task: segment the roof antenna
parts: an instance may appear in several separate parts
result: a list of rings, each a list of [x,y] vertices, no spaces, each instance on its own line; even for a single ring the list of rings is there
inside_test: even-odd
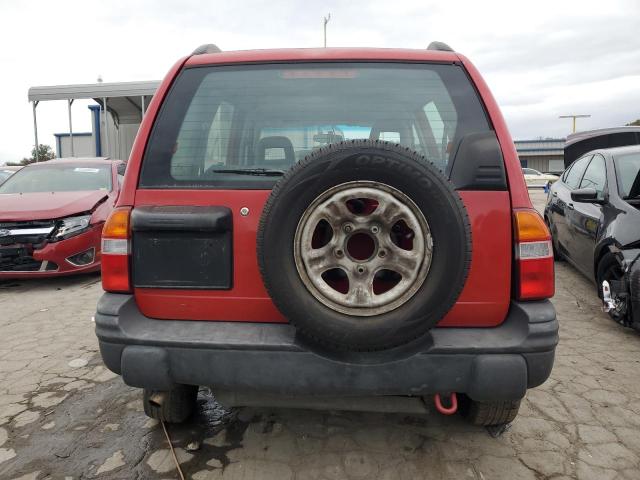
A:
[[[323,25],[324,31],[324,48],[328,47],[327,46],[326,34],[327,30],[327,24],[330,20],[331,19],[331,15],[332,14],[328,13],[328,16],[324,17]]]

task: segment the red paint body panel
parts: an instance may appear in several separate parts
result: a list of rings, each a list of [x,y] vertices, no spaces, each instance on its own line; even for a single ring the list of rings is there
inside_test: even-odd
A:
[[[520,208],[533,208],[524,179],[522,172],[522,168],[512,139],[501,111],[494,97],[485,81],[476,68],[467,58],[459,54],[458,55],[478,91],[493,125],[497,137],[500,144],[503,156],[506,172],[508,187],[511,198],[511,205],[513,209]]]
[[[56,263],[59,268],[54,271],[4,272],[0,272],[0,279],[33,278],[44,278],[99,271],[101,258],[100,251],[100,244],[102,224],[95,225],[88,231],[68,239],[46,244],[42,249],[34,250],[33,257],[37,260],[45,260]],[[96,255],[93,263],[89,265],[78,267],[67,262],[65,258],[84,251],[92,247],[96,248]]]
[[[233,290],[209,290],[159,289],[139,288],[135,290],[136,301],[143,314],[155,318],[271,322],[287,322],[274,306],[265,289],[259,272],[256,251],[256,235],[261,212],[271,191],[259,190],[232,191],[214,190],[139,190],[136,196],[136,206],[153,205],[195,205],[199,206],[222,205],[229,207],[233,213],[233,247],[234,255]],[[241,207],[248,207],[251,213],[245,217],[237,214]]]
[[[192,56],[186,62],[185,67],[207,65],[260,63],[283,63],[323,61],[327,62],[338,61],[375,61],[406,62],[453,62],[461,60],[455,52],[429,50],[377,48],[303,48],[301,49],[276,49],[233,51]]]
[[[141,164],[148,138],[160,107],[170,87],[188,57],[184,57],[174,64],[174,65],[161,83],[148,106],[137,133],[134,142],[127,166],[127,170],[121,190],[120,196],[116,206],[133,206],[137,188]]]
[[[136,206],[153,205],[226,205],[233,211],[234,288],[230,290],[197,290],[136,288],[135,293],[137,303],[142,313],[152,318],[171,319],[214,320],[262,322],[283,322],[287,321],[276,309],[264,288],[258,267],[256,252],[256,237],[259,218],[270,191],[139,190],[136,199]],[[503,322],[509,303],[511,283],[511,256],[504,253],[511,252],[511,215],[508,192],[469,192],[459,192],[465,204],[472,224],[472,236],[474,245],[480,247],[473,250],[471,267],[467,282],[458,302],[445,318],[440,322],[440,326],[494,326]],[[244,218],[236,213],[244,206],[249,208],[250,214]]]
[[[234,288],[226,291],[176,290],[139,288],[135,290],[136,300],[142,312],[150,317],[172,319],[231,320],[261,322],[286,322],[266,293],[258,270],[255,244],[258,221],[269,191],[171,190],[137,190],[141,162],[150,132],[160,107],[175,78],[183,67],[230,64],[329,61],[448,62],[461,62],[476,87],[501,145],[506,168],[509,192],[459,192],[468,210],[472,225],[473,245],[472,263],[466,285],[456,305],[441,322],[439,326],[496,326],[504,321],[512,294],[511,289],[513,244],[511,212],[513,208],[530,208],[531,205],[514,145],[498,106],[487,85],[471,62],[457,53],[421,50],[347,48],[343,49],[307,49],[239,51],[195,56],[179,60],[165,77],[147,111],[135,141],[118,206],[167,205],[226,205],[234,211]],[[246,218],[236,214],[243,205],[249,207],[252,213]]]
[[[92,210],[97,203],[109,194],[105,191],[82,191],[80,192],[46,192],[15,194],[0,194],[0,221],[23,221],[56,219]]]
[[[465,326],[486,327],[499,325],[505,319],[511,295],[512,250],[511,212],[509,206],[509,193],[504,191],[461,191],[460,194],[467,210],[472,225],[472,261],[466,284],[457,302],[438,326]]]
[[[41,249],[33,251],[33,257],[37,260],[55,262],[59,269],[51,271],[0,272],[0,279],[31,278],[44,278],[99,271],[101,267],[101,236],[102,226],[113,209],[121,191],[117,176],[117,168],[123,161],[84,160],[54,160],[58,163],[77,163],[83,165],[110,163],[112,168],[112,191],[54,192],[15,194],[0,194],[0,221],[16,221],[53,220],[92,211],[90,222],[91,228],[86,232],[62,241],[46,243]],[[94,262],[90,265],[78,267],[67,262],[66,258],[93,247],[96,251]],[[39,164],[34,164],[24,168],[39,168]]]

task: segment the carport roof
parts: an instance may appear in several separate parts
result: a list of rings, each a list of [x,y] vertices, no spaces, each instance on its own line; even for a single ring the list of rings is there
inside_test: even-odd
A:
[[[159,86],[160,81],[136,81],[132,82],[104,83],[46,86],[39,86],[31,87],[28,92],[28,101],[36,103],[42,101],[88,99],[93,99],[104,108],[104,98],[107,102],[107,108],[118,124],[135,124],[141,121],[143,111]]]
[[[136,81],[134,82],[100,83],[90,84],[61,85],[51,86],[37,86],[29,88],[28,93],[28,101],[34,101],[61,100],[74,99],[99,99],[104,98],[152,96],[158,88],[160,81]]]

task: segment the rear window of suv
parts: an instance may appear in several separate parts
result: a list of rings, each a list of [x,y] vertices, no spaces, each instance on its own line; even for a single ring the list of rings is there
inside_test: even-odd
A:
[[[422,154],[426,159],[445,171],[457,143],[467,134],[485,132],[491,129],[479,98],[461,66],[449,64],[327,63],[298,63],[287,65],[278,64],[243,66],[210,66],[185,69],[176,80],[162,106],[145,153],[140,179],[141,188],[219,188],[252,189],[271,188],[279,174],[317,149],[332,143],[357,139],[379,139],[401,144]]]

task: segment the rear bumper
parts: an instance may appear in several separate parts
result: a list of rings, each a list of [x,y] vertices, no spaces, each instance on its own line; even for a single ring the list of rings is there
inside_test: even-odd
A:
[[[434,328],[420,349],[408,356],[369,363],[329,359],[304,347],[296,337],[294,328],[289,324],[155,320],[141,314],[132,295],[105,293],[99,302],[95,319],[101,354],[107,367],[119,375],[131,386],[161,390],[170,389],[175,383],[213,386],[218,389],[233,391],[256,391],[290,395],[423,395],[441,392],[462,392],[479,401],[522,399],[527,389],[540,385],[550,376],[559,334],[554,306],[548,301],[512,303],[506,320],[501,326],[490,328]]]

